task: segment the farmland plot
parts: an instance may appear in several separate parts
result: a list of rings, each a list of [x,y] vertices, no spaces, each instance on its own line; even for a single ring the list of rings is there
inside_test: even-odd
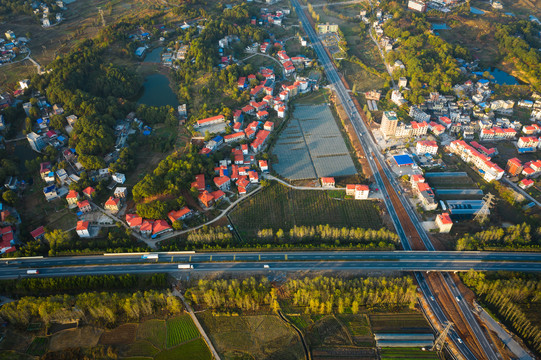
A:
[[[271,228],[275,230],[281,229],[287,231],[295,226],[312,226],[329,224],[334,227],[356,227],[374,229],[379,229],[383,226],[376,203],[368,200],[353,200],[333,199],[325,191],[306,191],[296,190],[277,184],[273,184],[252,198],[240,204],[231,215],[231,219],[242,235],[249,239],[253,238],[258,230]]]
[[[169,348],[199,337],[200,335],[198,330],[189,315],[184,315],[168,320],[167,321],[167,348]]]

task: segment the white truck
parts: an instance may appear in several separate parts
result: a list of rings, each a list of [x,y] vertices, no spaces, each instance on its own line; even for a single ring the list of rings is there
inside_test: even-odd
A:
[[[269,265],[265,264],[266,265],[263,265],[264,270],[265,269],[269,269],[270,268]]]
[[[178,269],[193,269],[193,265],[191,264],[178,264]]]
[[[157,259],[159,258],[159,254],[155,253],[152,253],[150,254],[141,255],[143,256],[140,258],[145,259]]]
[[[27,275],[35,275],[39,274],[39,271],[35,269],[30,269],[26,271]]]

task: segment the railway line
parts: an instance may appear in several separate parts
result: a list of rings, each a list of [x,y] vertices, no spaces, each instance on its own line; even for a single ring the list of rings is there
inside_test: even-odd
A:
[[[358,101],[351,96],[348,90],[349,86],[345,78],[338,73],[328,50],[322,44],[314,30],[313,21],[300,6],[297,0],[291,0],[322,64],[328,79],[348,116],[365,153],[370,154],[367,159],[370,170],[370,174],[381,189],[384,196],[383,200],[395,225],[398,234],[402,240],[404,250],[425,250],[434,251],[435,249],[430,239],[424,230],[414,210],[409,206],[408,201],[398,190],[398,184],[389,169],[385,167],[384,159],[377,149],[377,144],[369,127],[369,123]],[[463,356],[469,359],[498,359],[483,332],[471,313],[471,309],[464,304],[458,304],[452,295],[452,291],[449,287],[455,285],[452,279],[428,277],[425,282],[424,273],[416,273],[417,280],[424,285],[420,287],[428,299],[435,292],[438,301],[434,301],[429,305],[437,314],[440,322],[451,320],[460,326],[460,330],[464,340],[458,338],[456,333],[452,332],[449,338],[459,349]],[[472,351],[462,342],[466,340]]]

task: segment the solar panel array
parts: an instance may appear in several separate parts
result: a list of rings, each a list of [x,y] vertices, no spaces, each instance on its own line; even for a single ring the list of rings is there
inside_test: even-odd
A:
[[[320,105],[297,105],[293,113],[293,117],[280,136],[272,152],[278,157],[278,163],[272,165],[280,175],[292,180],[311,179],[329,176],[336,176],[351,175],[357,172],[344,140],[329,108],[325,103]]]

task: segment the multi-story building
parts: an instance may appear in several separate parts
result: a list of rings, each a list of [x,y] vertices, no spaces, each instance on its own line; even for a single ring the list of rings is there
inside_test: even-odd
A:
[[[37,152],[41,152],[41,151],[46,145],[43,139],[43,137],[39,135],[34,132],[32,132],[26,135],[26,136],[31,148],[35,151]]]
[[[425,2],[420,0],[409,0],[408,5],[408,9],[409,9],[421,12],[425,12],[427,7]]]
[[[461,157],[465,162],[473,164],[479,171],[485,180],[489,182],[495,180],[499,180],[503,176],[504,172],[500,167],[491,161],[490,157],[484,155],[462,140],[455,140],[449,144],[450,151]]]
[[[522,172],[523,168],[521,161],[517,158],[511,158],[513,159],[509,159],[507,163],[506,168],[507,173],[511,175],[512,176],[516,176],[520,174]]]
[[[426,113],[420,109],[416,106],[411,106],[410,109],[409,116],[413,118],[416,121],[423,122],[429,122],[430,120],[430,115]]]
[[[536,151],[538,144],[539,146],[539,139],[535,137],[531,136],[529,137],[520,137],[517,143],[517,145],[519,152],[521,152]]]
[[[429,154],[433,155],[437,154],[438,146],[436,141],[418,141],[416,145],[416,150],[417,154]]]
[[[380,130],[384,136],[395,136],[398,120],[397,114],[393,111],[387,111],[383,113],[380,129]]]

